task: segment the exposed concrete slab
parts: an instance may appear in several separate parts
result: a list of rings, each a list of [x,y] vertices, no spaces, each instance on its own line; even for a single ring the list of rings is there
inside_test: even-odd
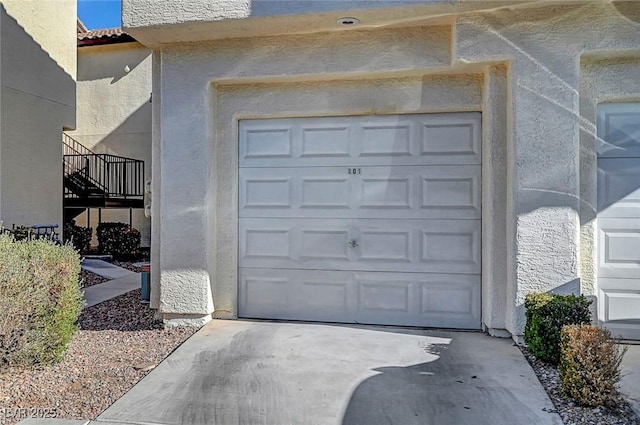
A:
[[[623,359],[622,368],[623,377],[621,383],[621,391],[627,398],[635,412],[640,418],[640,345],[635,344],[633,345],[627,345],[628,350]]]
[[[87,259],[85,258],[81,265],[82,269],[86,270],[107,278],[112,279],[116,279],[124,277],[130,275],[134,273],[129,270],[119,267],[105,261],[96,259]]]
[[[136,273],[130,272],[129,274],[123,277],[89,287],[84,289],[84,294],[86,303],[85,307],[89,307],[118,296],[139,288],[141,287],[141,280],[140,273]]]
[[[562,423],[536,377],[518,349],[508,340],[492,338],[482,333],[437,331],[387,327],[216,320],[205,326],[124,396],[99,416],[97,424],[105,422],[171,424],[240,423],[376,425],[381,424],[558,424]]]

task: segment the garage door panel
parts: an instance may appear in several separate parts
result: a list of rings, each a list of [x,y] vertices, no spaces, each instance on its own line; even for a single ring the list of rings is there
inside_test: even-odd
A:
[[[353,321],[353,315],[356,291],[353,274],[348,272],[315,271],[260,269],[250,269],[240,268],[239,273],[239,307],[242,317],[299,320],[327,320],[327,314],[335,315],[335,321]],[[274,281],[281,284],[277,285]]]
[[[245,209],[277,209],[279,210],[292,208],[291,183],[291,179],[287,177],[283,178],[250,178],[243,181],[243,203],[242,207]]]
[[[416,115],[306,118],[254,120],[243,120],[239,122],[240,167],[326,166],[328,161],[337,166],[470,164],[481,164],[481,114],[476,112],[452,114],[424,114]]]
[[[619,278],[638,278],[640,275],[640,219],[626,218],[598,218],[598,268],[600,277]]]
[[[355,323],[364,323],[478,329],[480,325],[479,299],[480,295],[480,277],[473,275],[430,274],[410,273],[376,273],[341,271],[250,269],[240,268],[239,307],[243,317],[291,320],[316,320]],[[282,307],[283,303],[288,303],[286,308]]]
[[[598,211],[597,223],[598,307],[598,319],[600,324],[610,329],[614,336],[629,339],[640,339],[640,104],[608,104],[598,106]]]
[[[359,229],[359,262],[376,262],[383,261],[390,262],[409,263],[412,261],[411,252],[413,248],[413,238],[411,229],[403,230],[396,230],[374,229],[367,228],[363,229]]]
[[[640,121],[640,105],[636,104],[608,104],[610,105],[600,105],[599,110],[597,128],[598,126],[598,139],[597,152],[599,157],[612,157],[619,158],[640,157],[640,127],[638,124]]]
[[[244,317],[479,329],[480,325],[481,257],[481,113],[436,114],[276,119],[239,121],[239,313]]]
[[[415,125],[408,121],[401,120],[397,123],[387,118],[379,118],[368,124],[362,124],[359,129],[360,134],[357,140],[359,141],[359,157],[394,157],[403,156],[410,157],[412,154],[412,147],[415,146],[415,137],[411,137],[415,130]]]
[[[604,325],[611,330],[614,336],[630,339],[640,339],[640,290],[637,279],[605,278],[600,278],[598,282],[599,289],[598,294],[599,301],[598,310],[598,316],[600,323]]]
[[[270,169],[258,168],[243,168],[240,178],[240,217],[376,218],[382,217],[404,219],[416,218],[479,219],[481,215],[480,187],[481,183],[481,166],[437,166],[427,167],[405,166],[401,167],[360,167],[349,169],[345,167],[300,167]],[[354,170],[358,174],[348,174]]]
[[[460,156],[474,156],[479,154],[478,134],[479,126],[474,122],[463,122],[458,123],[436,122],[423,122],[422,150],[421,155],[436,155],[447,156],[451,155]]]
[[[343,281],[337,281],[333,279],[314,279],[308,277],[301,281],[298,290],[292,292],[300,296],[297,301],[300,308],[304,310],[311,309],[321,309],[325,311],[348,312],[348,293],[351,279]]]
[[[601,293],[604,298],[605,304],[605,313],[604,317],[606,321],[637,321],[640,325],[640,319],[638,313],[640,309],[640,293],[636,292],[623,292],[618,290],[616,291],[602,291]]]
[[[601,158],[598,161],[598,217],[637,217],[640,210],[640,158],[627,158],[623,159]]]
[[[386,308],[375,311],[367,311],[361,307],[358,319],[360,323],[375,323],[375,316],[386,316],[392,323],[403,325],[417,324],[421,326],[444,327],[454,327],[476,329],[480,327],[480,276],[476,275],[388,273],[356,273],[360,285],[396,286],[403,290],[395,292],[395,302]],[[405,313],[404,305],[409,306]],[[403,302],[405,293],[407,302]]]
[[[291,238],[290,229],[282,226],[269,227],[253,228],[247,229],[244,235],[244,245],[243,254],[244,258],[283,259],[287,259],[291,258]]]
[[[289,298],[289,292],[290,282],[288,276],[279,275],[263,276],[265,275],[253,274],[255,275],[241,276],[240,283],[241,307],[251,305],[253,309],[260,311],[276,311],[287,308],[290,303]]]
[[[422,208],[436,210],[452,210],[461,209],[470,210],[473,214],[478,214],[480,209],[479,190],[479,171],[471,175],[463,175],[466,173],[456,173],[454,177],[446,177],[446,173],[439,173],[437,177],[432,177],[422,176]],[[447,170],[451,172],[455,172],[455,170]]]
[[[377,314],[381,313],[383,314],[391,312],[409,314],[411,309],[410,302],[411,282],[394,282],[384,281],[386,282],[361,280],[358,283],[358,289],[359,297],[358,304],[360,313],[365,315],[368,313]]]
[[[466,223],[466,226],[456,226],[456,230],[447,231],[443,228],[422,229],[421,248],[421,262],[427,264],[445,264],[453,266],[463,264],[467,265],[472,269],[480,265],[479,245],[480,245],[479,223],[472,223]],[[474,270],[476,273],[480,270]]]
[[[460,285],[452,287],[445,285],[433,284],[435,285],[423,285],[422,290],[422,313],[443,314],[468,315],[474,308],[475,299],[475,294],[469,286],[464,286]]]
[[[331,260],[345,264],[350,261],[350,256],[348,250],[348,246],[350,229],[346,227],[339,229],[335,229],[333,223],[328,223],[324,229],[319,226],[322,224],[313,222],[313,228],[309,228],[303,222],[294,228],[294,237],[300,237],[298,256],[291,256],[291,262],[286,266],[291,267],[296,260],[307,263],[315,263],[316,260],[325,261]],[[344,265],[341,267],[348,267]]]
[[[324,219],[245,219],[240,224],[240,262],[243,267],[265,268],[270,267],[297,269],[317,269],[449,273],[481,273],[480,251],[480,220],[385,220],[362,219],[356,220]]]
[[[389,176],[387,177],[365,177],[359,178],[361,196],[358,197],[361,201],[358,206],[359,209],[400,209],[411,210],[413,206],[412,204],[413,194],[413,184],[414,176],[395,177]]]
[[[248,159],[284,158],[289,159],[293,158],[292,143],[292,130],[290,126],[281,126],[276,123],[264,123],[257,128],[250,128],[245,131],[243,135],[241,147],[241,158]]]
[[[352,201],[351,194],[350,183],[347,178],[333,177],[300,177],[300,188],[299,192],[301,197],[299,204],[300,208],[308,210],[321,209],[324,211],[328,209],[342,211],[350,209]]]
[[[323,159],[348,158],[351,156],[350,147],[350,126],[345,124],[341,125],[323,124],[318,124],[302,126],[302,135],[301,158],[310,159]]]

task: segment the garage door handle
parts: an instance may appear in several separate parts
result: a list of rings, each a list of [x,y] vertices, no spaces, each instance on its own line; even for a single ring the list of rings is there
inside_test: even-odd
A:
[[[358,241],[353,240],[348,242],[347,241],[347,245],[348,245],[353,248],[355,248],[359,246],[360,245],[356,242]]]

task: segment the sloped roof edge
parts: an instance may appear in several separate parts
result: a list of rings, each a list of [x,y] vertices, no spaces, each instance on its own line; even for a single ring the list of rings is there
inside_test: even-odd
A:
[[[136,40],[131,36],[122,30],[122,28],[107,28],[109,29],[88,30],[78,34],[78,47],[94,45],[116,44],[119,43],[135,42]]]
[[[77,19],[77,33],[79,34],[84,33],[88,31],[88,29],[84,23],[78,18]]]

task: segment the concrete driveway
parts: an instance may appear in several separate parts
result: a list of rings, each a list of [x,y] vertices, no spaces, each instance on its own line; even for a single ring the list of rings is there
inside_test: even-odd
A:
[[[636,343],[631,345],[627,345],[627,350],[628,350],[623,358],[622,367],[622,372],[621,391],[626,397],[636,414],[640,417],[640,345]]]
[[[400,424],[493,424],[562,424],[554,409],[526,361],[510,340],[496,339],[481,333],[436,331],[386,327],[253,321],[213,321],[200,330],[130,391],[102,414],[94,424],[113,423],[206,425],[211,424],[330,424],[353,425]]]

